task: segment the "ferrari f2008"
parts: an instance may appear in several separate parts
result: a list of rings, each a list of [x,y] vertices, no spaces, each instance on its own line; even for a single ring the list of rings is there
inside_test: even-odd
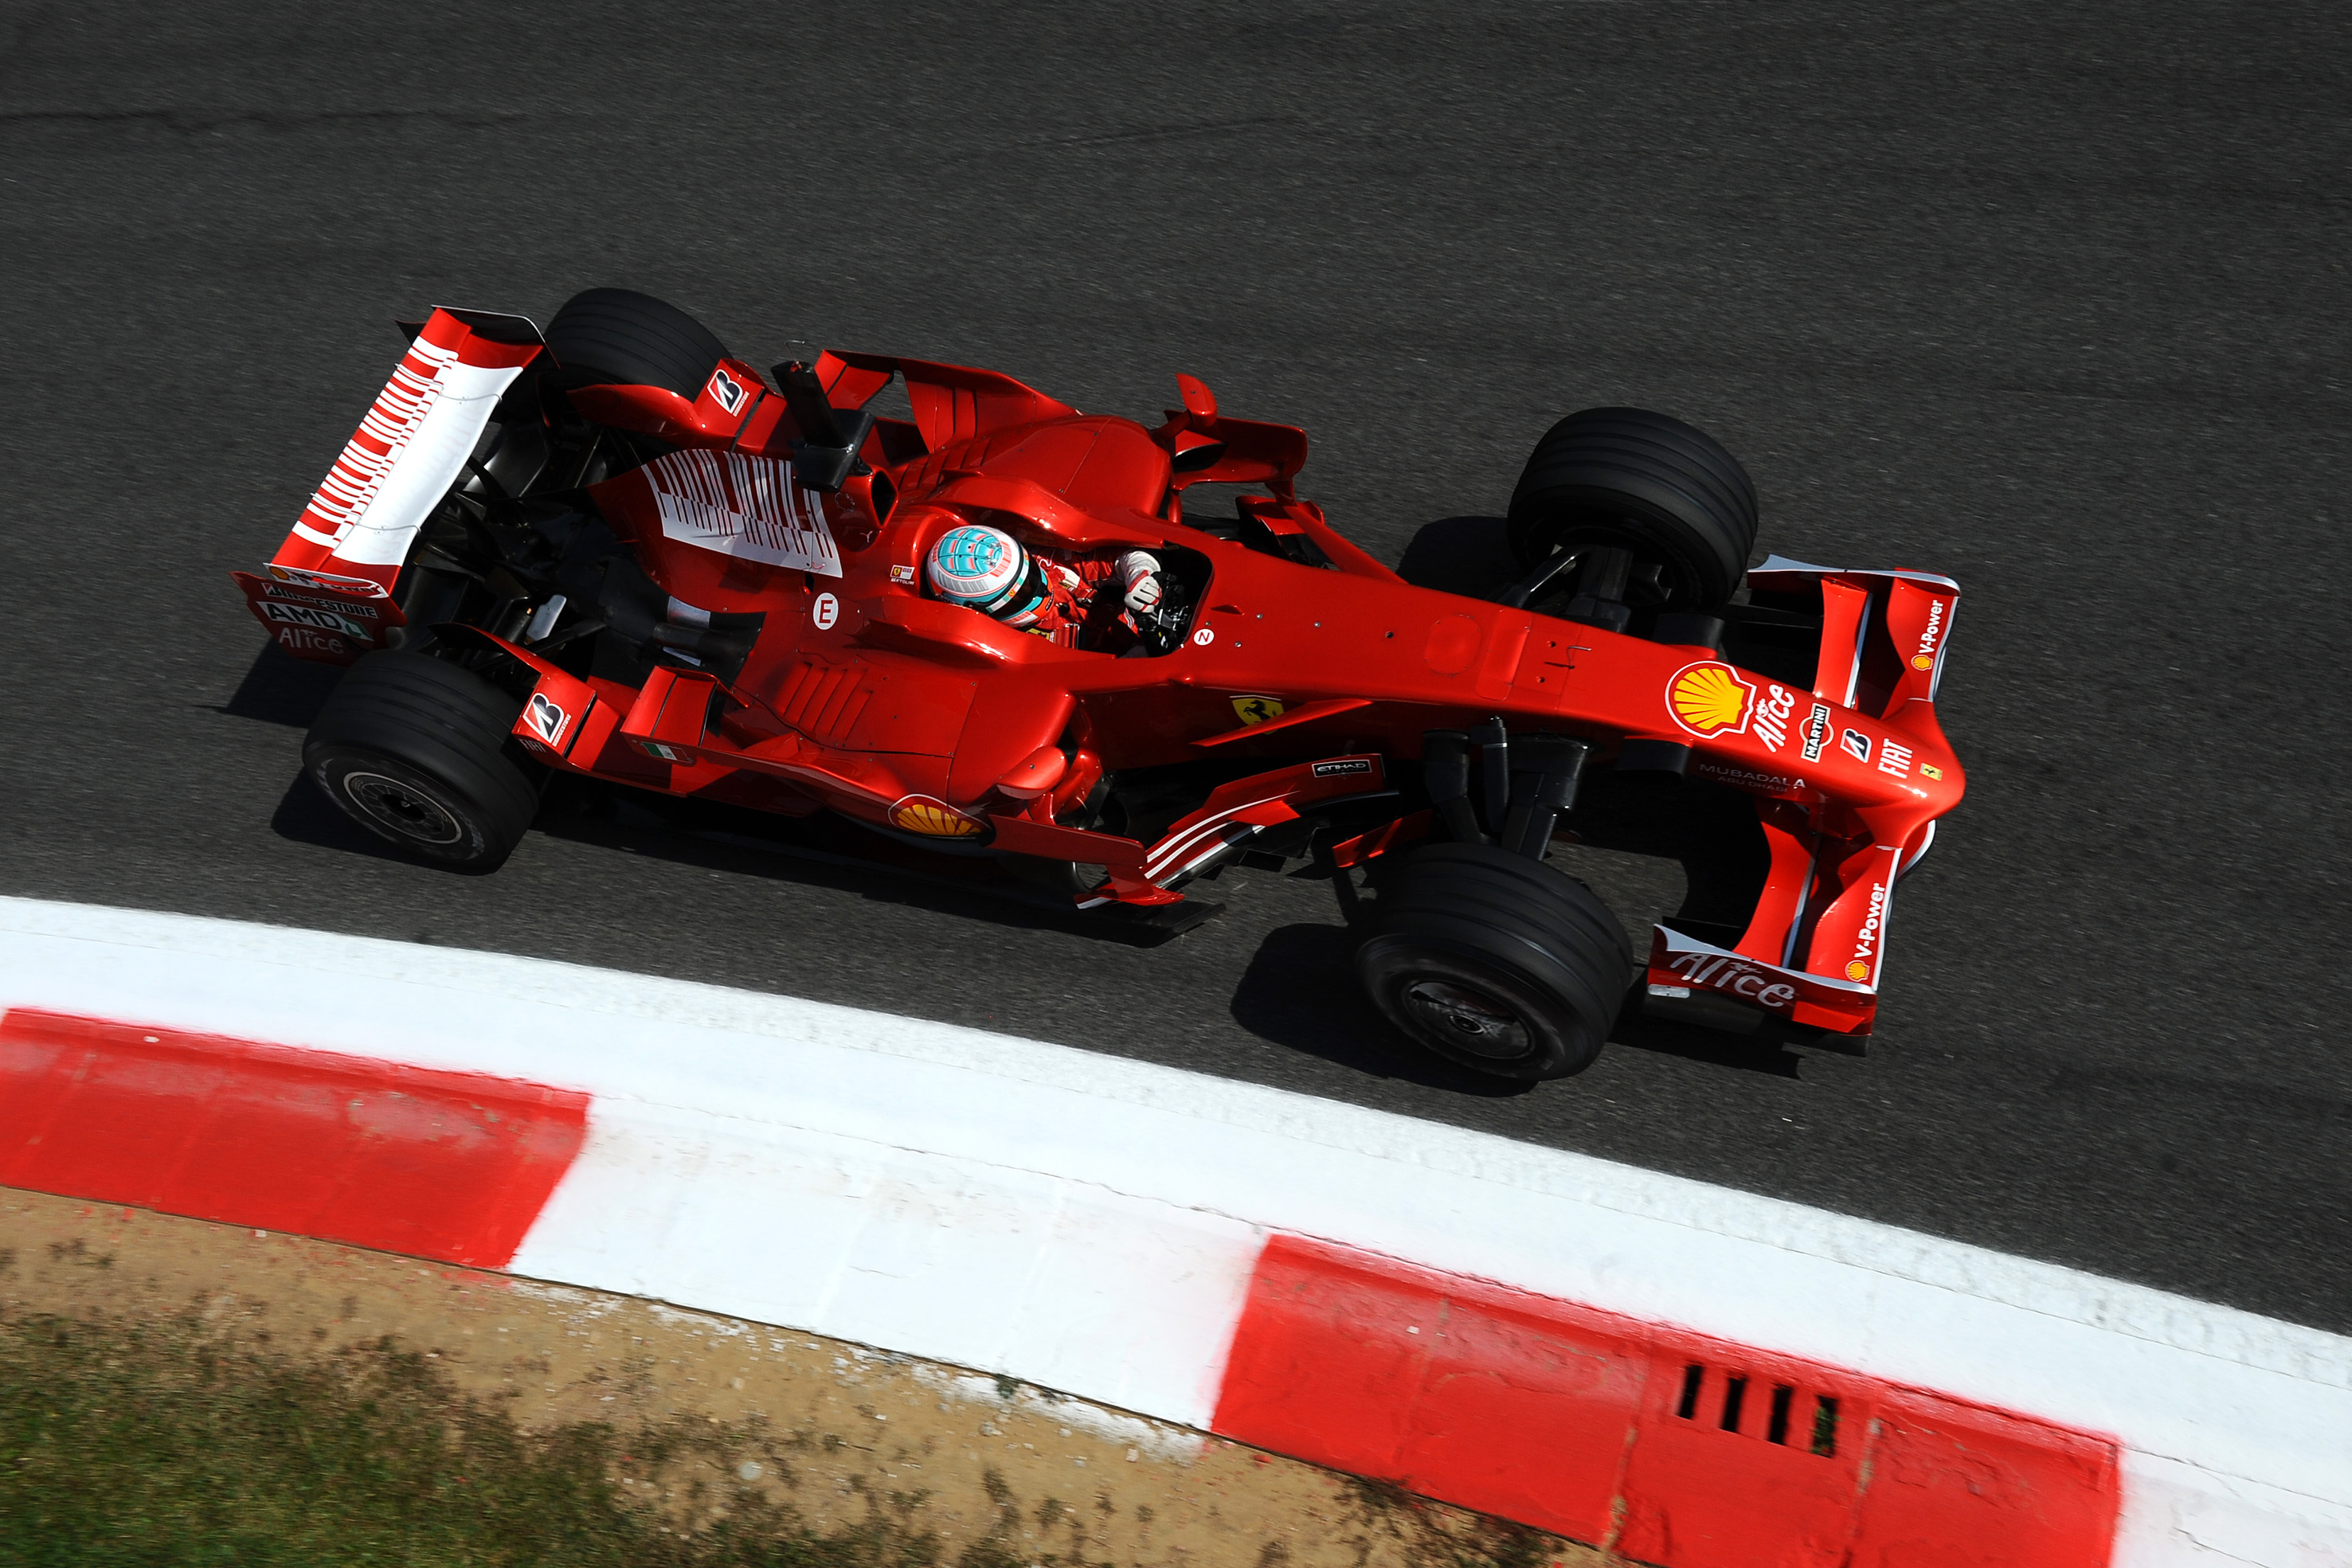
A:
[[[591,289],[549,319],[436,308],[280,549],[259,572],[235,574],[252,613],[292,656],[350,666],[308,735],[307,771],[356,822],[421,862],[486,871],[515,849],[555,774],[795,818],[826,811],[902,850],[1019,862],[1060,883],[1071,910],[1179,929],[1192,916],[1186,886],[1238,854],[1302,860],[1368,883],[1355,968],[1372,1002],[1413,1041],[1462,1066],[1511,1079],[1557,1078],[1590,1064],[1628,1002],[1730,1026],[1761,1017],[1843,1036],[1873,1029],[1894,894],[1964,789],[1934,706],[1959,590],[1937,574],[1751,559],[1758,499],[1743,467],[1706,434],[1664,414],[1621,407],[1570,413],[1538,439],[1511,497],[1507,530],[1516,577],[1475,598],[1412,584],[1349,540],[1294,486],[1308,448],[1299,428],[1232,416],[1192,377],[1158,425],[1081,412],[998,372],[898,356],[831,350],[761,371],[681,310],[629,290]],[[1678,859],[1688,894],[1636,955],[1611,908],[1548,858],[1570,841]],[[1232,517],[1187,512],[1188,489],[1231,486]],[[907,417],[879,412],[896,381]]]

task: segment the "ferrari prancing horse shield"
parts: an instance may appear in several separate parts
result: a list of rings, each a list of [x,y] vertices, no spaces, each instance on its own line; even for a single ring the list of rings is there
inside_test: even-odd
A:
[[[1285,712],[1285,704],[1277,699],[1263,696],[1234,696],[1231,700],[1234,710],[1244,726],[1255,726],[1279,716]]]

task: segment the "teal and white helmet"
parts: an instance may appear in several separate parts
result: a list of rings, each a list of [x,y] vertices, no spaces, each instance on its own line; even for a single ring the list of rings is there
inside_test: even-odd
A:
[[[1018,541],[1001,529],[980,524],[961,524],[947,531],[933,548],[927,561],[927,577],[934,593],[946,601],[975,609],[1015,625],[1029,618],[1050,594],[1042,567]]]

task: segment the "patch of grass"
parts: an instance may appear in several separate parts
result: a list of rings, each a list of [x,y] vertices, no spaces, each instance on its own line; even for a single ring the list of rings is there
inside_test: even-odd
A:
[[[806,1527],[789,1504],[737,1479],[748,1467],[789,1483],[793,1448],[761,1427],[676,1420],[624,1433],[599,1422],[530,1430],[454,1386],[430,1360],[385,1342],[310,1363],[211,1333],[194,1317],[138,1326],[32,1316],[0,1322],[0,1563],[14,1568],[499,1568],[542,1563],[599,1568],[940,1568],[940,1542],[877,1500],[861,1524],[824,1534]]]

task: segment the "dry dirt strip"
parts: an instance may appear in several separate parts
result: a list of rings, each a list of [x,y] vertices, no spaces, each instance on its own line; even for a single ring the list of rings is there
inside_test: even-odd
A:
[[[490,955],[87,906],[0,900],[0,1184],[322,1239],[688,1306],[971,1368],[1370,1477],[1670,1568],[1749,1564],[2352,1564],[2352,1342],[2308,1329],[1796,1206],[1433,1124],[978,1031],[749,993]]]

